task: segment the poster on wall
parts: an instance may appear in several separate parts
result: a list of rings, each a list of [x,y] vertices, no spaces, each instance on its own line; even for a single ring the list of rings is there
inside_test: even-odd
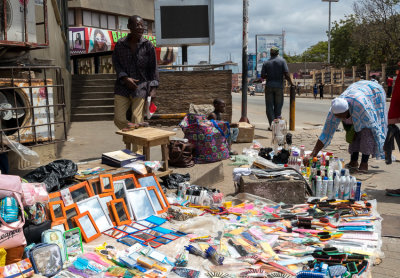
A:
[[[70,51],[71,55],[81,54],[85,54],[86,53],[85,36],[85,28],[70,28],[69,33],[69,37]]]
[[[263,63],[269,59],[270,57],[270,49],[273,47],[278,47],[280,56],[284,55],[283,54],[284,48],[284,35],[282,34],[266,34],[264,35],[256,35],[256,52],[257,58],[256,56],[257,65],[256,69],[260,74],[262,67]]]
[[[89,45],[88,52],[89,53],[103,52],[110,51],[112,50],[110,34],[108,30],[104,30],[95,28],[88,28]]]

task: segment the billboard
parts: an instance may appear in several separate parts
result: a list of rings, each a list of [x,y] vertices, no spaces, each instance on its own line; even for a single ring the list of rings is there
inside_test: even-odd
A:
[[[270,58],[270,49],[273,47],[278,47],[280,56],[284,55],[283,54],[284,48],[284,35],[282,34],[265,34],[263,35],[256,35],[256,56],[257,64],[256,68],[258,73],[261,73],[262,65],[262,64]]]
[[[155,7],[155,25],[157,40],[160,46],[207,45],[211,42],[213,45],[215,36],[214,31],[214,0],[156,0],[154,5]]]

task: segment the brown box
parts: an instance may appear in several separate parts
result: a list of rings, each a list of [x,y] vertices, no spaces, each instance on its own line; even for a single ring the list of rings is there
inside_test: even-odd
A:
[[[281,202],[288,204],[298,204],[302,203],[306,200],[305,191],[305,185],[304,181],[298,180],[264,179],[260,179],[253,175],[248,176],[242,176],[240,179],[239,192],[252,194],[261,197],[265,198],[278,203]]]
[[[255,134],[255,126],[244,122],[239,122],[239,132],[238,137],[236,141],[238,143],[249,143],[253,142]]]

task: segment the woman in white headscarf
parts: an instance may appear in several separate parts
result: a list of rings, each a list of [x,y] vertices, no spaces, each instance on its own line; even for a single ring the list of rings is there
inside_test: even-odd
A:
[[[350,86],[338,97],[333,100],[322,132],[315,146],[311,156],[316,157],[321,150],[329,145],[341,121],[346,131],[346,140],[349,144],[349,152],[351,155],[350,163],[347,164],[347,167],[361,171],[368,171],[368,160],[371,155],[380,158],[384,158],[384,153],[383,148],[387,131],[386,96],[383,87],[376,82],[370,81],[359,81]],[[360,151],[362,153],[361,164],[358,163]]]

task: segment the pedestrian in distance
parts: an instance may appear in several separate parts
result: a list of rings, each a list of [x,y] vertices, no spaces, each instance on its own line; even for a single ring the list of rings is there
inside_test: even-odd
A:
[[[292,88],[294,85],[291,79],[286,61],[281,57],[279,55],[279,48],[273,46],[270,51],[270,59],[264,62],[262,67],[261,76],[262,79],[266,79],[265,94],[266,112],[270,127],[269,126],[269,130],[271,130],[271,124],[274,119],[281,117],[281,113],[284,101],[283,90],[284,86],[284,82],[283,77],[287,80]]]
[[[387,79],[387,98],[390,98],[392,94],[392,89],[393,83],[394,81],[392,76],[389,76]]]
[[[130,122],[136,124],[142,123],[144,119],[145,99],[150,96],[154,99],[156,95],[156,89],[159,84],[159,79],[155,49],[152,43],[143,37],[144,27],[143,19],[140,16],[134,15],[129,18],[127,26],[131,33],[125,37],[120,39],[117,43],[114,50],[112,58],[113,63],[117,76],[114,91],[114,123],[120,129],[129,128]],[[132,113],[131,119],[128,120],[126,114],[129,108]],[[133,151],[140,151],[137,146],[133,146]]]
[[[323,99],[324,90],[324,86],[326,86],[321,82],[319,86],[320,98],[321,99]]]
[[[350,144],[348,150],[351,156],[350,163],[346,164],[346,167],[355,171],[364,172],[368,172],[368,162],[370,155],[380,158],[384,158],[384,145],[387,131],[386,106],[386,94],[382,86],[376,82],[368,81],[359,81],[349,86],[341,95],[333,100],[321,134],[311,154],[312,157],[317,157],[319,151],[328,146],[341,121],[346,131],[346,142]],[[358,163],[360,151],[362,153],[361,164]]]
[[[315,83],[313,87],[313,91],[314,99],[316,100],[318,92],[318,87],[316,83]]]

